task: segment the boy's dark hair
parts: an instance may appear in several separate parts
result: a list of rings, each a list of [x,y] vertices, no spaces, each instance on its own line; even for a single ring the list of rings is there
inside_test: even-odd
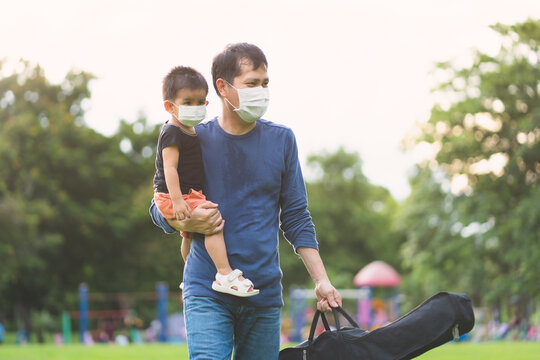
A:
[[[197,71],[191,67],[177,66],[172,69],[165,77],[163,80],[162,90],[163,100],[173,100],[176,96],[178,90],[185,89],[196,90],[203,89],[208,94],[208,85],[204,77]]]
[[[263,65],[267,68],[268,66],[266,58],[264,54],[260,48],[252,44],[246,43],[236,43],[227,45],[223,51],[214,57],[212,67],[212,71],[213,85],[219,97],[220,95],[216,83],[217,79],[221,78],[232,84],[235,77],[241,74],[241,61],[246,58],[253,66],[254,71]]]

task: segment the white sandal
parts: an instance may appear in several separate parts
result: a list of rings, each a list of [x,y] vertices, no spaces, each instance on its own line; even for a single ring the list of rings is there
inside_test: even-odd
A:
[[[242,271],[237,269],[236,269],[227,275],[216,274],[216,281],[214,281],[212,285],[212,289],[216,291],[240,297],[248,297],[256,295],[259,293],[259,290],[254,288],[250,291],[249,291],[253,284],[249,279],[239,280],[238,277],[242,275]]]

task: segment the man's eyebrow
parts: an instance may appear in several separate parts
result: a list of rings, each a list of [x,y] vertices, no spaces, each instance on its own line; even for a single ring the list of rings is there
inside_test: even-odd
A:
[[[258,81],[261,79],[257,78],[246,78],[244,81],[245,82]],[[269,80],[268,76],[267,78],[262,79],[262,82],[269,81]]]

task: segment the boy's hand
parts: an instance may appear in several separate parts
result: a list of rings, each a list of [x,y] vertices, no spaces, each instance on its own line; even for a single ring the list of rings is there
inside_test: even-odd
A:
[[[182,220],[190,218],[191,210],[189,206],[185,200],[181,198],[173,201],[173,211],[176,219],[178,220]]]

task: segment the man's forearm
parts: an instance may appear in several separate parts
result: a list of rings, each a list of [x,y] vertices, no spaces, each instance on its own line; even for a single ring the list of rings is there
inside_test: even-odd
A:
[[[297,252],[300,256],[305,265],[307,270],[316,285],[317,283],[324,280],[328,281],[329,280],[323,263],[318,251],[316,249],[307,247],[298,247]]]
[[[302,259],[310,275],[315,283],[315,294],[318,301],[317,306],[318,310],[327,311],[332,307],[342,306],[342,299],[340,294],[331,284],[328,277],[323,263],[318,251],[316,249],[307,247],[298,247],[297,252]]]

